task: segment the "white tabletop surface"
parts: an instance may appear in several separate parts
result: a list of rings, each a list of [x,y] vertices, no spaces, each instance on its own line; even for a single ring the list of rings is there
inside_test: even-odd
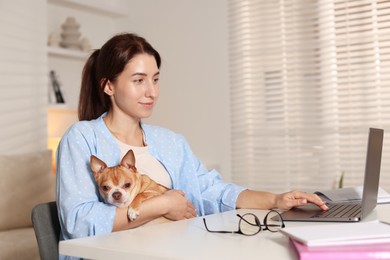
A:
[[[60,254],[82,257],[88,259],[107,259],[111,260],[122,259],[194,259],[298,259],[287,237],[279,233],[272,233],[268,231],[262,231],[254,236],[246,236],[238,234],[220,234],[207,232],[204,227],[202,217],[162,224],[153,224],[129,230],[98,236],[62,241],[59,245]],[[263,210],[244,210],[243,209],[206,216],[208,227],[214,230],[238,230],[238,218],[235,213],[242,214],[248,212],[255,213],[262,222],[264,215],[269,211]],[[378,219],[390,223],[390,204],[380,204],[364,221]],[[311,225],[322,225],[331,223],[305,222],[286,222],[286,226]]]

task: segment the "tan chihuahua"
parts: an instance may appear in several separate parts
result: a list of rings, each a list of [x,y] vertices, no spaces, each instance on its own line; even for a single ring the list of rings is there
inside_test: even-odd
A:
[[[128,217],[132,222],[139,216],[139,207],[142,202],[150,198],[161,195],[169,189],[157,183],[145,175],[138,172],[135,166],[135,157],[133,151],[129,150],[123,158],[118,166],[109,167],[100,159],[93,155],[90,157],[90,164],[99,188],[99,191],[105,202],[116,206],[120,208],[128,207]]]

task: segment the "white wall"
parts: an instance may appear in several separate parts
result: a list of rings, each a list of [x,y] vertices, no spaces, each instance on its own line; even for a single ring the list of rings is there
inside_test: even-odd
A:
[[[46,46],[45,42],[46,34],[46,26],[41,26],[46,24],[46,0],[29,1],[23,0],[14,0],[12,1],[0,1],[0,8],[1,12],[0,23],[0,33],[2,37],[0,45],[0,126],[0,153],[20,153],[46,149],[47,143],[46,117],[47,113],[46,107],[47,103],[47,69]]]
[[[196,155],[206,164],[217,164],[226,181],[230,179],[230,133],[229,88],[227,56],[227,4],[225,0],[166,0],[162,1],[150,0],[133,0],[128,2],[129,8],[129,13],[128,17],[116,20],[116,28],[120,31],[129,31],[134,32],[146,38],[161,54],[163,61],[161,70],[160,99],[153,115],[147,122],[167,127],[184,135],[187,139]]]

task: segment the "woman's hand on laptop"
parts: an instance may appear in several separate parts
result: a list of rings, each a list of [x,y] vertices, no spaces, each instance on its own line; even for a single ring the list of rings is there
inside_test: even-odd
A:
[[[285,210],[292,209],[290,208],[307,205],[309,203],[315,204],[323,210],[327,210],[328,208],[325,202],[322,200],[316,194],[306,193],[302,191],[301,191],[296,190],[285,193],[276,195],[275,203],[276,207],[277,208]]]
[[[275,194],[270,192],[250,190],[248,189],[241,192],[238,197],[236,201],[236,207],[239,208],[269,209],[279,209],[286,210],[290,209],[294,207],[303,206],[309,203],[315,204],[323,210],[327,210],[328,208],[325,203],[317,195],[303,192],[296,190],[288,192],[281,194]]]

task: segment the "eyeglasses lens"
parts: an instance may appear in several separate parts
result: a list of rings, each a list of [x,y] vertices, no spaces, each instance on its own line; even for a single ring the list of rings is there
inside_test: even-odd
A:
[[[270,211],[264,220],[265,224],[269,231],[273,232],[277,232],[278,231],[282,228],[283,224],[283,221],[279,213],[275,211]]]
[[[242,216],[242,218],[239,223],[241,232],[246,235],[254,235],[258,233],[261,229],[261,224],[260,226],[259,220],[255,215],[251,214],[246,214]]]

